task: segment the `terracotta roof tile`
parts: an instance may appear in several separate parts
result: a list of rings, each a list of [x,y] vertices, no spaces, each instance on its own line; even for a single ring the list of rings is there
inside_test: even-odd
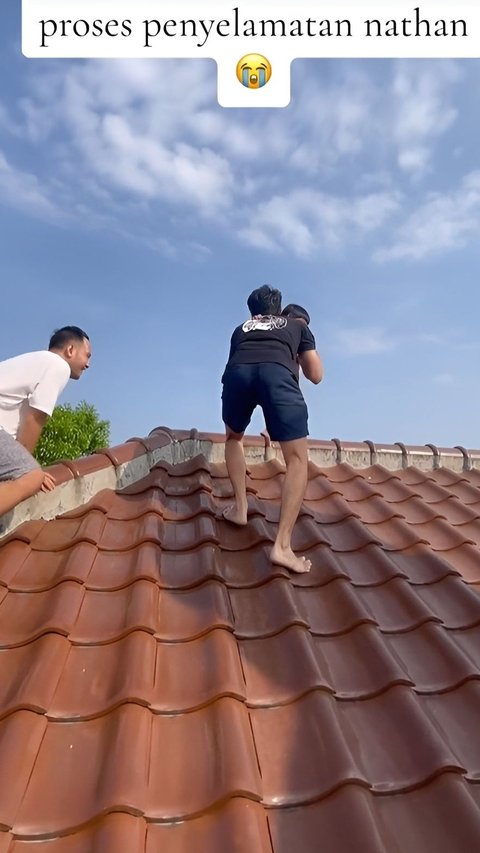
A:
[[[246,560],[244,551],[223,551],[212,555],[221,577],[229,587],[245,588],[258,586],[274,578],[289,578],[291,573],[277,565],[273,566],[268,559],[268,550],[263,542],[250,548]],[[331,551],[325,545],[320,545],[313,551],[321,553],[322,557],[324,570],[331,565]],[[323,581],[324,575],[323,569],[319,582]],[[316,578],[320,577],[316,566]]]
[[[435,480],[438,484],[451,490],[453,486],[459,483],[468,483],[468,478],[462,473],[455,472],[445,468],[440,468],[430,472],[429,475],[431,479]]]
[[[433,504],[444,501],[450,494],[445,487],[437,485],[432,478],[429,478],[420,472],[417,473],[410,470],[398,473],[403,482],[410,490],[411,494],[415,494],[422,498],[427,504]]]
[[[472,469],[468,471],[468,482],[472,485],[480,489],[480,471],[476,469],[472,468]]]
[[[332,484],[337,486],[338,490],[342,493],[342,487],[339,485],[357,479],[362,479],[362,475],[357,470],[347,463],[341,463],[331,467],[326,468],[316,465],[310,461],[309,463],[310,479],[319,475],[326,477]],[[369,481],[368,475],[365,479]],[[368,471],[372,469],[365,469]]]
[[[144,853],[145,849],[147,830],[146,821],[130,814],[120,813],[108,815],[88,826],[80,828],[72,835],[42,841],[40,847],[43,853],[83,853],[87,851],[91,853],[118,853],[121,849],[131,853]],[[15,839],[12,843],[12,847],[8,849],[8,853],[30,853],[32,846],[32,842]]]
[[[88,513],[76,519],[59,518],[54,524],[43,523],[41,527],[31,539],[31,544],[34,550],[47,552],[65,550],[72,544],[82,541],[96,545],[101,537],[106,521],[105,514],[99,510],[93,509]]]
[[[359,518],[365,523],[371,524],[375,524],[390,520],[395,517],[401,517],[405,514],[395,506],[387,503],[377,494],[356,501],[343,501],[345,515],[344,518],[349,515],[354,515]],[[338,505],[343,498],[337,498]],[[318,520],[322,520],[317,517]]]
[[[23,545],[24,551],[17,550],[19,560],[22,555],[23,560],[9,581],[8,586],[11,591],[20,592],[38,592],[47,590],[67,580],[76,581],[81,584],[86,582],[98,549],[90,542],[79,541],[65,550],[53,551],[27,549]],[[24,543],[12,542],[6,546],[7,554],[9,549]]]
[[[229,594],[235,625],[235,633],[238,638],[251,637],[270,636],[279,632],[285,628],[294,624],[308,626],[307,616],[300,609],[299,593],[294,590],[288,580],[283,578],[273,580],[255,589],[255,596],[250,589],[230,589]]]
[[[88,573],[86,579],[86,586],[89,590],[98,591],[111,591],[128,586],[136,581],[143,580],[158,583],[161,559],[161,550],[160,545],[150,541],[140,543],[137,547],[126,550],[102,550],[96,549],[90,560],[85,559],[85,567]]]
[[[72,642],[80,644],[93,644],[114,641],[136,630],[144,630],[153,634],[158,626],[158,616],[160,591],[157,585],[147,581],[140,580],[128,587],[108,592],[108,602],[105,593],[89,590],[84,592],[80,608],[75,621],[70,630]]]
[[[319,537],[319,524],[314,520],[300,517],[295,527],[292,541],[294,549],[301,550],[314,546],[319,540],[330,546],[332,550],[341,552],[358,550],[370,544],[378,544],[379,541],[376,534],[370,532],[367,525],[362,525],[358,519],[353,516],[342,521],[321,526],[321,532]]]
[[[20,709],[37,711],[41,714],[46,713],[51,705],[59,677],[65,667],[71,646],[68,640],[58,634],[48,633],[29,643],[17,647],[0,649],[0,670],[2,674],[2,685],[0,711],[0,719]]]
[[[403,671],[418,693],[441,693],[460,685],[468,679],[480,679],[480,673],[475,662],[475,654],[472,658],[469,653],[480,640],[480,627],[459,631],[444,631],[440,625],[429,622],[412,631],[386,635],[382,638],[386,648],[401,664]]]
[[[0,826],[7,828],[13,827],[16,822],[19,806],[23,798],[45,734],[48,722],[42,714],[21,710],[0,721],[0,765],[2,769],[0,776]]]
[[[335,565],[342,571],[342,576],[357,586],[373,586],[384,583],[394,577],[406,577],[403,569],[397,566],[393,560],[393,555],[387,554],[378,544],[370,544],[355,552],[339,553],[335,554]],[[311,577],[316,568],[315,565],[309,576]]]
[[[76,582],[65,581],[51,589],[39,592],[26,592],[0,591],[0,648],[7,648],[31,642],[49,632],[54,632],[66,636],[71,634],[77,619],[85,593],[84,588]]]
[[[287,853],[298,848],[298,838],[306,838],[305,853],[318,853],[318,839],[322,840],[322,853],[383,853],[415,851],[442,853],[461,852],[475,853],[475,842],[480,830],[478,813],[480,805],[478,786],[465,784],[455,773],[446,773],[421,788],[398,795],[373,796],[368,790],[357,785],[346,785],[318,803],[304,807],[272,810],[270,820],[274,853]]]
[[[145,815],[154,820],[177,820],[204,812],[225,800],[244,794],[258,801],[261,797],[261,780],[252,740],[248,713],[244,704],[231,698],[220,698],[205,708],[182,715],[157,715],[135,704],[125,704],[108,714],[91,720],[72,723],[48,722],[16,820],[16,833],[22,835],[47,834],[53,825],[63,832],[86,823],[102,813],[122,810]],[[51,775],[52,766],[62,767],[62,774]],[[125,755],[133,751],[136,759],[125,763]],[[186,779],[196,780],[196,785],[186,785]],[[206,761],[204,749],[209,750]]]
[[[449,490],[453,496],[459,499],[465,506],[469,506],[478,510],[480,503],[480,488],[468,482],[460,481],[451,486]]]
[[[477,734],[480,705],[480,477],[476,471],[399,469],[393,472],[377,464],[359,470],[346,462],[327,468],[310,463],[306,498],[295,531],[294,545],[314,561],[311,573],[293,576],[267,559],[275,532],[284,467],[275,460],[249,467],[249,525],[235,529],[220,516],[232,493],[224,465],[196,457],[175,465],[161,461],[147,477],[120,492],[105,490],[56,521],[28,521],[0,543],[0,853],[158,853],[293,853],[356,853],[476,853],[480,847],[480,746]],[[133,443],[127,454],[115,447],[107,465],[139,456],[141,442]],[[172,439],[163,427],[148,440],[161,445]]]
[[[160,594],[160,604],[156,634],[160,638],[166,641],[185,641],[201,636],[214,628],[221,627],[233,630],[233,618],[231,606],[227,590],[223,584],[215,581],[207,582],[191,589],[177,591],[173,590],[162,590]]]
[[[407,791],[424,784],[446,770],[463,771],[467,738],[459,738],[459,743],[453,750],[440,723],[449,712],[448,700],[455,696],[454,709],[461,708],[464,688],[437,696],[416,696],[407,686],[392,686],[388,691],[360,702],[339,702],[327,691],[317,690],[291,704],[265,709],[252,709],[251,716],[263,782],[264,802],[270,806],[290,806],[316,801],[350,780],[367,785],[371,791],[380,794]],[[472,724],[474,712],[462,715],[463,721]],[[406,748],[405,733],[416,748]],[[285,750],[285,744],[295,742],[295,750]]]
[[[447,520],[451,524],[455,526],[479,519],[480,517],[480,503],[476,506],[475,504],[465,505],[455,497],[448,497],[445,501],[434,504],[430,504],[430,510],[436,512]]]
[[[55,692],[45,709],[49,719],[68,721],[86,720],[104,715],[128,701],[146,706],[151,698],[155,672],[156,642],[152,636],[142,631],[135,631],[122,639],[101,645],[70,645],[68,656],[56,673],[57,680]]]
[[[407,468],[399,470],[396,474],[403,483],[410,486],[421,486],[429,483],[429,481],[434,482],[433,471],[425,472],[413,466],[408,466]]]
[[[363,699],[378,694],[396,683],[412,683],[394,653],[389,652],[383,636],[373,624],[363,623],[344,634],[329,637],[312,635],[310,631],[298,626],[290,627],[271,637],[242,641],[240,650],[248,687],[247,702],[253,707],[266,707],[293,703],[304,695],[320,688],[326,688],[339,699]]]
[[[480,624],[480,598],[472,588],[458,581],[457,577],[449,576],[436,583],[417,587],[417,594],[426,604],[443,622],[446,628],[468,628]]]
[[[195,851],[195,853],[210,853],[214,850],[225,851],[232,853],[271,853],[271,844],[266,815],[262,807],[257,803],[241,797],[236,797],[212,812],[195,819],[175,824],[149,824],[147,831],[147,845],[144,853],[157,853],[162,850],[171,853],[184,853],[184,851]]]
[[[388,475],[386,479],[377,481],[374,486],[376,494],[380,495],[385,502],[390,503],[397,504],[400,506],[406,501],[418,495],[414,489],[401,482],[398,476],[394,475],[390,472],[384,472]],[[444,497],[443,491],[441,496]]]
[[[46,525],[46,521],[40,519],[28,520],[2,541],[2,547],[9,541],[17,541],[24,542],[28,544],[32,542],[33,540]]]
[[[10,582],[15,576],[24,562],[31,552],[28,543],[17,539],[9,539],[0,549],[0,586],[8,587]]]
[[[321,590],[322,595],[308,596],[308,589],[300,592],[312,616],[311,628],[314,633],[325,634],[343,633],[362,622],[371,622],[378,625],[384,632],[410,630],[427,621],[437,618],[426,606],[417,593],[417,589],[412,587],[407,581],[400,578],[394,578],[385,583],[371,587],[363,586],[355,589],[351,583],[343,580],[335,581]]]
[[[390,552],[388,556],[391,566],[395,566],[412,585],[435,583],[450,574],[455,574],[457,570],[451,559],[451,554],[460,555],[463,549],[472,547],[468,542],[451,551],[443,553],[431,550],[428,545],[422,544],[397,552]]]
[[[467,583],[480,583],[480,564],[478,548],[468,543],[448,552],[445,556],[452,568],[460,574]]]
[[[221,566],[223,558],[230,556],[220,552],[217,546],[210,543],[206,543],[188,552],[176,552],[163,550],[158,554],[157,569],[157,581],[161,587],[172,589],[185,589],[197,586],[208,580],[224,580]]]

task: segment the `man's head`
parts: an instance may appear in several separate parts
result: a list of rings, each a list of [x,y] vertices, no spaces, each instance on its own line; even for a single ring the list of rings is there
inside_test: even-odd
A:
[[[252,316],[261,315],[276,315],[280,314],[281,308],[281,301],[282,295],[280,291],[271,287],[268,285],[264,285],[251,293],[247,301],[247,305]]]
[[[291,303],[284,308],[282,312],[282,316],[302,321],[308,326],[310,322],[310,317],[307,311],[300,305]]]
[[[83,330],[76,326],[66,326],[54,331],[49,343],[49,350],[54,352],[61,356],[69,365],[72,379],[79,379],[85,369],[89,368],[89,361],[91,357],[91,349],[88,335]]]

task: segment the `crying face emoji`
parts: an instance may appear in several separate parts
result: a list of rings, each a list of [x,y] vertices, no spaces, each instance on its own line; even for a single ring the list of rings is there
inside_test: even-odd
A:
[[[246,87],[253,89],[263,87],[269,80],[271,76],[271,66],[268,60],[264,56],[257,54],[250,54],[241,58],[237,65],[236,71],[238,80]]]

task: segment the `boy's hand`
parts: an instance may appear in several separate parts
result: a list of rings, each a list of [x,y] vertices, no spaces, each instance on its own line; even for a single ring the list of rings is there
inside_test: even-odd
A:
[[[51,491],[55,489],[56,485],[55,481],[51,474],[45,471],[44,474],[43,481],[41,487],[41,491],[46,492]]]

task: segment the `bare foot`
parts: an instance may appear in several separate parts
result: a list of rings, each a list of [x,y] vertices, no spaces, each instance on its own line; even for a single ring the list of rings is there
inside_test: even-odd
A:
[[[312,564],[310,560],[303,556],[297,557],[291,549],[281,549],[278,545],[274,545],[270,554],[270,558],[272,563],[280,565],[296,573],[305,573],[310,571]]]
[[[234,505],[225,509],[222,514],[223,518],[228,521],[239,526],[245,526],[247,523],[247,508],[240,510]]]

